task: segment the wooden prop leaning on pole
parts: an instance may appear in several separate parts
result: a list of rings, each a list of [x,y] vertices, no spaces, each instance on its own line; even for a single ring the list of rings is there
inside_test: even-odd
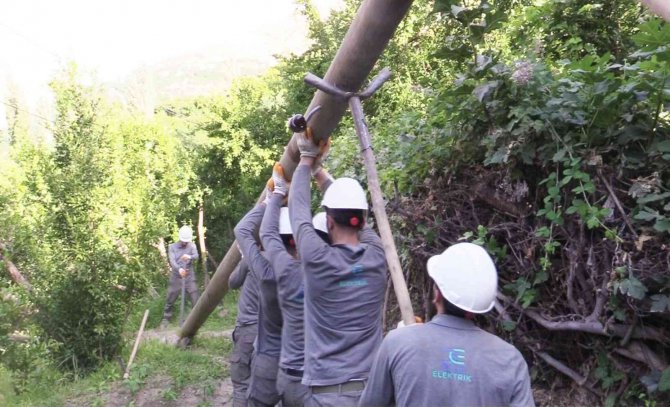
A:
[[[365,0],[359,8],[324,78],[329,83],[337,84],[338,88],[345,91],[354,92],[360,89],[370,72],[412,4],[412,0]],[[209,284],[188,316],[181,329],[180,334],[182,344],[187,344],[227,293],[229,276],[240,261],[241,256],[234,241],[219,265]],[[347,101],[329,95],[318,90],[306,111],[312,111],[318,105],[321,109],[310,122],[314,140],[318,143],[327,139],[339,123],[347,107]],[[299,161],[299,154],[295,134],[286,147],[280,161],[287,179],[291,179]],[[257,203],[264,199],[264,189]]]

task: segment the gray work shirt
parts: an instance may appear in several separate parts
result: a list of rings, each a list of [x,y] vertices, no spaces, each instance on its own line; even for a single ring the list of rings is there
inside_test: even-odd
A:
[[[453,405],[476,406],[534,406],[527,364],[518,350],[503,340],[475,326],[472,321],[439,313],[429,323],[413,325],[391,331],[384,340],[380,348],[359,404],[361,406],[438,406]]]
[[[258,337],[256,352],[279,358],[281,350],[282,317],[277,298],[277,290],[274,272],[271,265],[259,248],[254,237],[254,232],[260,224],[264,214],[265,204],[260,204],[250,211],[238,224],[235,228],[235,235],[240,248],[252,272],[259,281]]]
[[[187,279],[194,280],[195,278],[193,270],[194,268],[194,263],[199,257],[195,244],[192,242],[188,242],[182,248],[182,242],[176,242],[168,245],[168,258],[172,273],[173,276],[179,277],[179,269],[182,268],[186,269],[188,273]],[[185,254],[191,256],[191,260],[180,260],[181,256]]]
[[[341,245],[328,245],[320,238],[313,227],[310,206],[310,167],[305,165],[299,165],[294,174],[289,196],[289,206],[291,222],[304,274],[305,288],[305,371],[302,384],[313,386],[338,384],[355,379],[365,379],[368,375],[374,356],[382,338],[381,315],[387,275],[387,267],[381,240],[367,225],[360,233],[360,242],[357,246]]]
[[[304,360],[304,295],[302,271],[300,261],[291,256],[287,251],[281,239],[279,232],[279,222],[280,210],[283,197],[273,193],[262,221],[260,232],[261,240],[267,256],[271,263],[277,280],[278,298],[283,320],[282,335],[282,347],[279,367],[303,370]]]
[[[258,319],[259,285],[258,280],[254,273],[249,273],[249,266],[243,258],[229,278],[229,287],[232,289],[241,289],[238,304],[238,312],[236,322],[236,327],[256,324]]]

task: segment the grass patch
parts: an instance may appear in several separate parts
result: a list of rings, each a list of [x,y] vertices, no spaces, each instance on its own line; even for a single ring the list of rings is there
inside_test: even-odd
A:
[[[140,391],[152,377],[164,376],[170,378],[170,385],[161,394],[165,400],[172,400],[184,387],[196,385],[206,395],[213,394],[220,381],[230,375],[227,365],[224,361],[232,350],[232,341],[228,338],[196,335],[191,348],[182,351],[174,346],[149,340],[142,342],[132,368],[130,378],[122,384],[133,393]],[[56,407],[63,406],[66,400],[76,399],[85,401],[83,405],[101,406],[105,404],[105,394],[121,382],[122,371],[120,365],[115,361],[110,361],[103,364],[94,372],[82,377],[74,377],[51,368],[46,368],[31,383],[30,390],[19,395],[13,394],[11,373],[0,365],[0,406],[11,406],[24,407],[43,406]],[[129,313],[124,329],[125,344],[120,357],[127,362],[145,310],[149,308],[149,316],[145,330],[156,329],[159,325],[163,314],[166,287],[162,287],[157,298],[147,297],[134,305]],[[237,312],[238,290],[231,290],[226,295],[222,303],[212,312],[199,332],[217,332],[234,328]],[[178,329],[178,320],[179,300],[178,298],[171,325],[171,329]],[[190,312],[190,304],[185,311]]]

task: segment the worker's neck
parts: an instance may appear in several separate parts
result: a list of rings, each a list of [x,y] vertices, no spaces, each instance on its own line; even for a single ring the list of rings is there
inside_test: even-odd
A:
[[[358,232],[354,229],[351,228],[335,227],[330,230],[330,234],[331,240],[333,244],[342,244],[355,246],[360,243],[358,236]]]

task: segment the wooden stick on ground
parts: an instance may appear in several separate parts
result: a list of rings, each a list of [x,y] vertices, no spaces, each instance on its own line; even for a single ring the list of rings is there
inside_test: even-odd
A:
[[[128,379],[131,366],[136,354],[137,350],[139,346],[140,340],[145,327],[149,312],[148,308],[144,314],[138,334],[135,341],[130,357],[123,376],[123,380]]]

